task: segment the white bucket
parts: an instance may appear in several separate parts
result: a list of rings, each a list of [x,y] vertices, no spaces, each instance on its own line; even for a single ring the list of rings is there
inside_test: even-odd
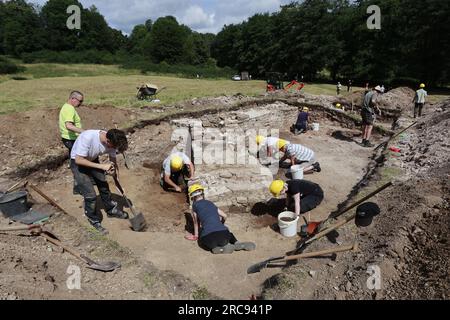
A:
[[[290,172],[292,175],[292,179],[297,180],[302,180],[303,178],[303,168],[299,165],[298,165],[291,166],[290,171]]]
[[[319,131],[319,127],[320,127],[319,123],[312,123],[313,131]]]
[[[283,236],[288,237],[292,237],[296,235],[297,233],[297,225],[299,218],[300,217],[295,217],[295,213],[294,212],[286,211],[287,212],[283,212],[278,215],[278,223],[280,230],[280,232]],[[287,218],[296,219],[292,221],[283,221],[282,218]]]

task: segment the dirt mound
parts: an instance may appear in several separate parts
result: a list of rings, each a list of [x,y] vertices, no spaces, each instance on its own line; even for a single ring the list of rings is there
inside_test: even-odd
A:
[[[391,110],[399,110],[403,112],[407,110],[409,111],[411,107],[412,101],[414,97],[415,92],[411,89],[406,87],[399,87],[379,96],[377,102],[378,106],[384,109]]]
[[[158,270],[150,263],[138,258],[128,250],[121,248],[116,242],[109,240],[90,229],[82,228],[74,218],[67,216],[62,216],[52,220],[51,226],[54,233],[64,242],[97,261],[115,261],[121,263],[122,267],[110,273],[103,273],[86,268],[79,260],[49,243],[45,242],[44,238],[28,236],[28,232],[0,233],[0,299],[16,300],[21,299],[190,299],[197,288],[189,280],[180,275],[173,272],[162,272]],[[81,290],[68,290],[67,282],[70,275],[68,271],[69,266],[79,266],[81,273]],[[8,225],[6,219],[0,219],[0,226]]]
[[[0,116],[0,138],[2,150],[0,154],[0,163],[2,163],[0,170],[0,176],[6,173],[11,173],[21,167],[41,160],[48,157],[63,155],[66,150],[61,141],[58,124],[59,109],[41,109],[20,113],[16,113]],[[93,105],[80,107],[78,112],[82,120],[83,127],[87,129],[108,129],[114,127],[114,123],[123,124],[133,119],[133,111],[120,109],[110,106],[99,106]]]
[[[414,172],[425,172],[433,168],[441,166],[448,162],[450,151],[450,141],[449,137],[450,119],[450,98],[436,106],[437,111],[433,114],[420,120],[417,126],[417,130],[412,132],[406,137],[405,141],[400,141],[404,146],[404,150],[402,159],[411,166]]]

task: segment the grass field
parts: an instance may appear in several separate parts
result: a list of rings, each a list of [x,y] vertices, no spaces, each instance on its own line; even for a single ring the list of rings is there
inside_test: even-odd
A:
[[[174,76],[148,75],[143,75],[137,70],[128,70],[112,65],[100,65],[78,64],[69,65],[57,64],[25,64],[26,71],[18,75],[0,76],[0,114],[25,111],[35,108],[48,107],[60,107],[66,100],[71,90],[79,90],[85,94],[85,104],[106,104],[124,108],[134,108],[152,104],[135,99],[136,86],[149,82],[165,88],[157,97],[161,101],[158,105],[166,105],[189,99],[212,96],[241,94],[251,96],[265,93],[265,81],[254,80],[250,81],[233,81],[229,79],[194,79],[178,78]],[[307,84],[303,91],[307,93],[318,94],[335,95],[335,86],[331,84]],[[448,96],[439,91],[438,95],[430,97],[432,101],[438,101]],[[28,80],[13,80],[18,77]],[[348,93],[343,89],[344,96]]]

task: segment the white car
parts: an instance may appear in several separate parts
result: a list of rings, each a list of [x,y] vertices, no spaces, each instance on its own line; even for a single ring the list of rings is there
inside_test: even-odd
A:
[[[241,80],[241,76],[237,75],[234,75],[232,78],[232,80],[236,81],[240,81]]]

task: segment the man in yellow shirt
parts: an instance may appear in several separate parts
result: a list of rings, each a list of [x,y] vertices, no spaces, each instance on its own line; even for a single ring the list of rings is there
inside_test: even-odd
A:
[[[60,111],[59,118],[59,128],[63,144],[68,148],[70,153],[73,146],[79,134],[83,132],[81,120],[76,110],[83,102],[83,94],[77,91],[74,91],[70,94],[68,102],[63,105]]]

